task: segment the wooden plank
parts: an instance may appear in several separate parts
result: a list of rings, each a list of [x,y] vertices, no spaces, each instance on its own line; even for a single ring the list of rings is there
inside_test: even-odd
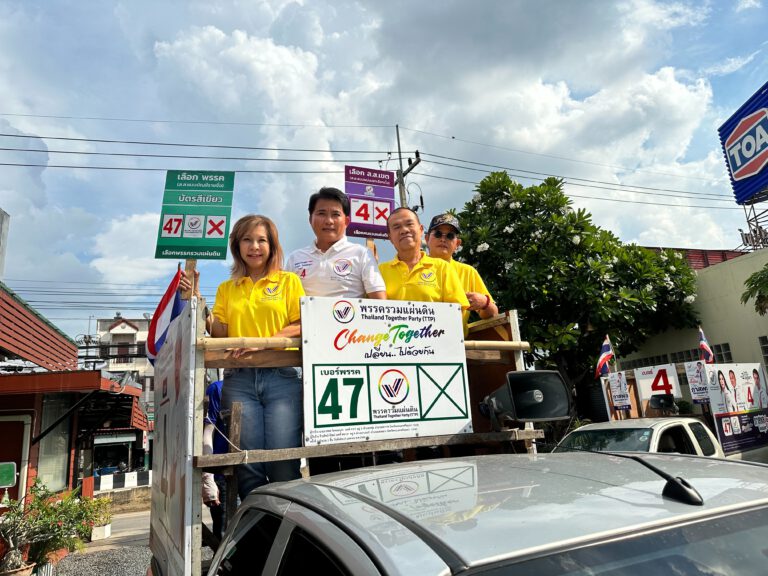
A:
[[[287,367],[302,366],[302,359],[301,352],[297,350],[263,350],[247,353],[236,359],[230,358],[231,352],[226,350],[205,350],[205,366],[209,368],[259,367]]]
[[[242,407],[241,402],[233,402],[228,424],[228,435],[230,443],[228,456],[239,456],[243,452],[236,452],[240,445],[240,438]],[[222,503],[225,507],[225,515],[228,522],[232,521],[236,513],[238,500],[237,476],[234,472],[226,477],[226,502]]]
[[[491,318],[479,320],[468,325],[468,330],[469,334],[509,323],[508,317],[504,314],[500,314]]]
[[[200,338],[196,344],[207,352],[216,351],[227,351],[234,348],[248,348],[277,349],[298,348],[301,344],[300,338],[254,338],[240,337],[238,338]],[[464,345],[466,350],[499,350],[506,351],[529,350],[530,346],[528,342],[520,341],[476,340],[465,340]],[[275,350],[259,350],[259,352],[266,351],[277,351]]]
[[[499,351],[493,350],[466,350],[466,358],[468,363],[508,362],[507,356]]]
[[[263,349],[270,348],[298,348],[301,344],[301,338],[288,338],[274,337],[268,338],[242,337],[214,338],[208,337],[198,339],[197,345],[207,351],[214,350],[223,350],[235,348],[259,348]]]
[[[206,468],[257,462],[266,462],[292,459],[342,455],[391,450],[398,450],[428,446],[462,444],[482,444],[492,442],[508,442],[529,439],[544,438],[544,430],[528,430],[514,429],[502,432],[476,433],[420,437],[334,444],[294,448],[267,450],[252,450],[234,453],[203,455],[194,458],[194,466],[201,468]]]
[[[464,342],[465,350],[492,350],[507,351],[530,350],[530,344],[525,341],[504,341],[482,340],[474,341],[468,340]]]
[[[181,298],[184,300],[190,300],[194,293],[195,285],[195,273],[196,269],[197,261],[196,259],[186,259],[185,264],[185,274],[192,284],[190,289],[182,291]]]

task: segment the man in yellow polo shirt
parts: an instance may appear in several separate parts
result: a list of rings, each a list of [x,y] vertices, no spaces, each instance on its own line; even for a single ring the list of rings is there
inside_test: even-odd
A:
[[[463,320],[465,335],[467,332],[467,328],[470,311],[475,311],[482,319],[490,318],[498,314],[498,308],[480,275],[475,268],[467,264],[454,260],[453,255],[461,245],[459,222],[455,216],[447,213],[435,216],[431,221],[427,233],[427,244],[430,256],[444,260],[457,272],[470,305],[468,309],[463,310]]]
[[[420,249],[424,228],[415,212],[405,207],[400,207],[392,212],[387,222],[389,238],[398,253],[393,260],[378,265],[386,286],[387,299],[403,300],[459,303],[463,309],[470,307],[459,277],[449,264],[442,260],[430,257]]]

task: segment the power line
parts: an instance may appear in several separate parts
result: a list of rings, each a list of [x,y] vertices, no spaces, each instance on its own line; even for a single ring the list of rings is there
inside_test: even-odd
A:
[[[685,192],[694,196],[684,196],[680,194],[668,194],[661,192],[651,192],[640,190],[633,190],[615,187],[611,185],[613,183],[605,183],[610,186],[601,186],[593,184],[585,184],[578,182],[572,182],[569,177],[550,175],[562,179],[567,183],[573,186],[622,192],[654,196],[659,196],[686,199],[701,199],[711,201],[727,202],[732,203],[734,198],[723,198],[724,195],[716,195],[718,198],[700,198],[695,193]],[[481,169],[427,160],[428,163],[480,172],[487,172]],[[539,181],[543,181],[547,178],[513,174],[509,175]],[[587,182],[597,182],[591,180]],[[580,178],[576,180],[585,180]]]
[[[357,162],[364,163],[380,163],[386,161],[377,159],[322,159],[266,158],[243,157],[233,156],[181,155],[163,154],[129,153],[101,152],[24,148],[0,147],[0,151],[27,152],[57,154],[65,154],[91,156],[125,157],[146,158],[198,159],[211,160],[265,161],[272,162],[302,162],[335,163]]]
[[[672,207],[681,208],[699,208],[721,210],[741,210],[741,208],[735,207],[727,207],[681,204],[674,204],[651,202],[636,200],[630,200],[614,198],[608,198],[578,195],[569,193],[567,196],[571,198],[576,198],[625,203]],[[476,186],[480,183],[459,179],[434,175],[419,172],[414,174],[431,178],[446,180],[471,184]]]
[[[67,165],[30,163],[8,163],[0,162],[0,166],[17,167],[32,167],[49,168],[72,169],[95,170],[115,171],[160,172],[166,172],[174,169],[162,167],[155,168],[147,167],[129,167],[107,166]],[[283,174],[343,174],[344,170],[266,170],[244,169],[237,168],[236,172],[241,173]]]
[[[265,147],[229,145],[181,143],[123,140],[84,138],[31,135],[0,133],[0,137],[19,138],[38,138],[44,140],[51,140],[77,142],[120,144],[151,146],[184,147],[191,148],[203,148],[249,150],[271,151],[284,152],[288,151],[295,152],[349,153],[356,154],[392,154],[394,151],[380,150],[343,150],[321,149]]]
[[[585,182],[616,186],[636,188],[643,190],[670,192],[681,194],[688,194],[696,196],[709,196],[721,198],[725,197],[732,200],[732,197],[728,194],[700,193],[682,190],[652,187],[603,181],[578,177],[558,175],[554,174],[536,171],[532,171],[519,168],[515,168],[492,164],[484,163],[422,152],[421,157],[428,156],[475,165],[501,169],[505,170],[545,176],[553,176],[571,181],[576,180]],[[446,163],[442,163],[427,159],[427,161],[436,164],[466,169],[471,168]]]
[[[138,123],[171,124],[206,125],[239,126],[248,126],[277,127],[333,129],[364,128],[394,129],[395,125],[343,125],[321,124],[291,123],[282,124],[280,123],[268,123],[221,121],[179,120],[159,119],[146,119],[102,117],[46,115],[13,113],[6,113],[0,112],[0,116],[32,118],[71,120],[90,120],[110,122],[119,122]]]
[[[412,128],[400,126],[401,129],[413,132],[449,140],[467,143],[479,146],[507,151],[535,156],[557,159],[571,162],[623,170],[631,172],[653,174],[685,179],[701,180],[707,182],[716,182],[716,180],[692,176],[686,176],[675,174],[630,168],[618,165],[614,165],[601,163],[542,153],[533,152],[497,145],[474,141]]]

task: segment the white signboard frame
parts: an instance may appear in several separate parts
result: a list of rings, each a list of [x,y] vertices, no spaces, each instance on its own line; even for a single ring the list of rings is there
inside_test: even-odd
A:
[[[197,314],[197,298],[192,298],[181,314],[170,325],[165,341],[158,354],[155,363],[155,440],[153,461],[152,510],[150,521],[150,549],[161,570],[162,576],[192,576],[192,566],[200,567],[200,537],[199,524],[202,506],[200,476],[193,467],[194,418]]]
[[[640,399],[643,415],[646,413],[645,402],[649,401],[652,395],[670,393],[676,398],[682,398],[682,393],[677,374],[675,364],[660,365],[635,369],[634,373],[636,384]]]
[[[306,446],[350,442],[472,432],[466,362],[460,305],[449,303],[392,301],[306,297],[301,299],[304,396],[304,442]]]

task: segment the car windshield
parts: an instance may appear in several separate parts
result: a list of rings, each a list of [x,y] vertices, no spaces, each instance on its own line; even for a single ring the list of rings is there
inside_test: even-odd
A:
[[[620,451],[649,452],[651,430],[647,428],[622,428],[620,429],[606,429],[576,430],[570,433],[557,447],[555,451],[560,452],[584,450],[601,451]]]

